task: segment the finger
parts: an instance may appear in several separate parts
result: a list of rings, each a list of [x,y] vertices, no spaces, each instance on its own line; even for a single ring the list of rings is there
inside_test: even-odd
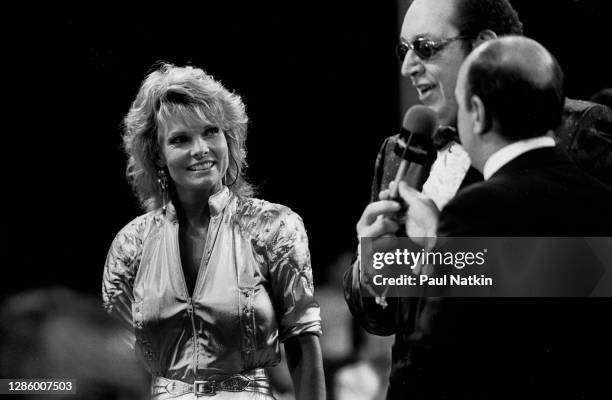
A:
[[[382,200],[369,204],[366,208],[362,216],[362,220],[368,225],[372,224],[376,219],[380,215],[390,214],[396,212],[400,209],[400,205],[398,202],[389,200]]]
[[[390,196],[390,190],[388,189],[384,189],[386,190],[382,190],[379,194],[379,200],[389,200]]]
[[[375,220],[375,222],[362,231],[361,237],[378,237],[387,234],[394,234],[399,229],[399,225],[394,221],[388,218],[381,216]]]
[[[420,192],[413,188],[409,186],[405,182],[401,181],[399,185],[399,193],[402,198],[409,205],[413,204],[414,202],[418,200],[420,193]]]

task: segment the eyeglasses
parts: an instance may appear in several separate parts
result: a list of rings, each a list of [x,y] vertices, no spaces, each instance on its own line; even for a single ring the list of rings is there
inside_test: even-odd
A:
[[[400,62],[403,62],[408,51],[412,50],[421,60],[425,61],[431,58],[449,44],[454,41],[467,38],[465,36],[457,36],[455,37],[437,41],[424,37],[420,37],[415,39],[409,43],[402,42],[396,47],[396,52]]]

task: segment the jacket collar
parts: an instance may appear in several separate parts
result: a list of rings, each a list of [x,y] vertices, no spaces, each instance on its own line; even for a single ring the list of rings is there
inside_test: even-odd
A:
[[[222,186],[222,188],[218,191],[209,197],[208,202],[211,217],[215,217],[222,214],[224,210],[229,203],[232,197],[232,193],[227,186]],[[166,218],[173,222],[177,222],[178,221],[176,209],[171,200],[167,205]]]
[[[514,159],[527,152],[535,149],[555,146],[555,142],[553,138],[549,136],[539,136],[514,142],[503,147],[489,157],[484,165],[483,172],[484,178],[485,180],[489,178],[498,170],[506,164]]]
[[[222,189],[209,197],[208,202],[210,209],[211,216],[214,217],[220,215],[228,204],[230,200],[231,196],[231,192],[227,186],[222,186]]]
[[[531,169],[560,164],[571,163],[567,155],[563,151],[557,147],[547,147],[531,150],[522,154],[501,167],[501,168],[492,175],[492,178],[500,174],[516,171]]]

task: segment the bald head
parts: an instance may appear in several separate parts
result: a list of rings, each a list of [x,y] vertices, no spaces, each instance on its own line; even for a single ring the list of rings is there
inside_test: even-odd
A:
[[[510,141],[543,135],[548,131],[557,127],[560,123],[564,103],[563,84],[563,74],[555,58],[538,42],[522,36],[508,36],[486,42],[474,50],[466,59],[459,73],[459,83],[463,85],[466,104],[470,104],[469,98],[476,95],[482,102],[486,111],[488,129],[493,129]]]
[[[523,36],[508,36],[484,43],[473,52],[466,60],[466,68],[469,68],[469,63],[481,61],[491,63],[495,63],[509,70],[513,70],[524,79],[537,87],[543,88],[552,85],[555,78],[556,61],[548,51],[540,44],[534,40]]]

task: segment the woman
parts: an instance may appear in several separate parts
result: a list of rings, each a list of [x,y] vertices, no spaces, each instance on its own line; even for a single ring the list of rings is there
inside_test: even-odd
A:
[[[118,233],[109,251],[103,276],[103,300],[108,311],[119,316],[135,330],[137,353],[153,376],[152,389],[154,399],[189,399],[204,395],[215,395],[217,399],[273,399],[264,368],[276,365],[280,361],[279,340],[284,343],[297,399],[323,399],[324,389],[321,356],[318,339],[321,332],[318,306],[313,298],[312,274],[306,234],[300,217],[285,207],[249,197],[253,190],[243,177],[247,117],[240,97],[227,91],[222,85],[200,69],[166,64],[147,76],[125,120],[124,143],[128,159],[127,176],[147,213],[135,219]]]

